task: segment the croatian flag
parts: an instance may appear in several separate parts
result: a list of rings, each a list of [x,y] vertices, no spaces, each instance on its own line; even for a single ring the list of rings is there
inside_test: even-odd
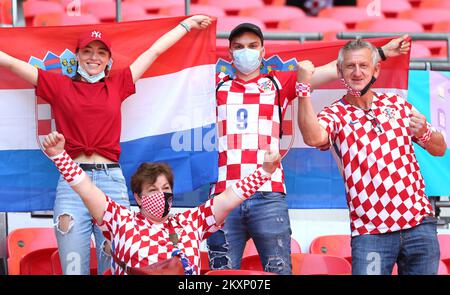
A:
[[[281,152],[284,156],[282,162],[285,174],[285,180],[287,191],[287,200],[290,208],[347,208],[343,181],[331,152],[327,151],[323,152],[305,145],[297,124],[297,99],[287,106],[283,120],[283,135],[280,145]],[[266,73],[272,70],[287,71],[297,71],[297,61],[308,60],[312,61],[316,67],[329,63],[337,58],[339,50],[347,41],[313,43],[301,45],[265,45],[265,55],[262,72]],[[374,91],[393,92],[399,94],[407,99],[409,55],[397,56],[381,63],[381,73],[373,87]],[[339,99],[347,92],[339,81],[335,81],[313,91],[312,98],[314,109],[317,114],[326,106]],[[233,69],[229,60],[227,47],[218,47],[218,61],[216,67],[216,72],[223,72],[233,75]],[[378,47],[388,43],[391,39],[382,38],[368,40]]]
[[[217,179],[217,152],[215,148],[215,22],[205,30],[193,30],[157,59],[152,66],[136,84],[136,93],[122,104],[121,164],[128,184],[132,174],[141,162],[166,162],[173,168],[175,175],[175,194],[190,192]],[[52,210],[59,173],[53,164],[40,149],[40,140],[55,127],[50,105],[35,96],[34,87],[2,67],[0,76],[0,211],[19,211]],[[162,35],[176,26],[184,18],[166,18],[145,21],[82,26],[0,29],[0,50],[40,68],[72,76],[76,69],[75,48],[79,34],[88,30],[97,30],[106,33],[112,41],[112,53],[113,65],[111,74],[120,69],[127,67]]]

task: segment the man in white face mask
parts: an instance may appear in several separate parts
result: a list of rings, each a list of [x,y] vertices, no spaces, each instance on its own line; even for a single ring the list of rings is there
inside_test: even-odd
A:
[[[211,187],[211,197],[219,194],[261,165],[266,150],[278,151],[282,131],[280,124],[285,109],[289,102],[299,96],[310,92],[310,85],[297,80],[300,72],[282,72],[272,71],[268,74],[260,74],[261,63],[265,53],[263,35],[259,27],[250,23],[242,23],[232,30],[229,37],[229,48],[235,73],[235,78],[221,73],[217,77],[218,84],[216,94],[217,104],[217,121],[219,133],[218,146],[219,154],[218,181]],[[249,199],[245,201],[228,216],[223,228],[208,239],[210,263],[212,269],[224,269],[228,268],[239,269],[243,251],[248,239],[252,238],[255,244],[265,271],[281,274],[291,274],[291,233],[283,170],[281,164],[265,184]],[[335,61],[316,69],[311,83],[316,86],[338,79]],[[394,56],[400,54],[400,44],[405,37],[389,42],[383,49],[386,56]]]

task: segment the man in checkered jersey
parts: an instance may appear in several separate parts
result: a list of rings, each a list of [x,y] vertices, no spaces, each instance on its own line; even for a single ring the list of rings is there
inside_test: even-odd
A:
[[[199,206],[174,215],[169,214],[172,203],[173,175],[169,166],[161,163],[145,163],[141,165],[131,179],[131,186],[136,201],[140,208],[138,213],[130,210],[114,201],[98,188],[80,167],[71,158],[64,149],[65,139],[63,135],[55,131],[45,137],[43,144],[46,154],[55,164],[64,178],[81,199],[111,245],[113,261],[113,269],[115,274],[128,274],[129,268],[141,268],[176,256],[180,258],[185,274],[200,274],[200,243],[220,227],[228,214],[236,207],[248,198],[268,180],[279,165],[281,157],[277,151],[266,152],[264,156],[263,165],[236,183],[214,198]]]
[[[399,274],[437,274],[440,255],[434,213],[427,197],[424,192],[424,183],[415,154],[413,141],[434,156],[444,156],[446,144],[442,135],[434,129],[418,111],[401,96],[390,93],[377,93],[369,89],[380,73],[379,54],[371,43],[359,39],[347,43],[339,52],[337,71],[348,92],[344,97],[325,108],[316,116],[312,106],[309,92],[299,98],[298,119],[299,126],[306,144],[325,150],[331,148],[344,179],[347,201],[350,210],[352,258],[352,274],[391,274],[396,262]],[[301,66],[300,80],[304,83],[310,83],[314,67],[310,61],[304,61]]]
[[[219,162],[218,181],[211,187],[211,196],[219,194],[261,165],[266,150],[279,150],[280,126],[281,119],[288,103],[296,97],[296,92],[310,91],[307,85],[297,83],[297,72],[272,72],[264,76],[260,72],[261,61],[264,55],[263,34],[258,26],[248,23],[239,25],[231,31],[229,38],[230,52],[236,72],[235,79],[220,73],[217,78],[217,115]],[[228,216],[223,228],[207,239],[211,269],[224,269],[228,268],[239,269],[244,248],[248,239],[252,238],[258,250],[264,270],[281,274],[291,274],[290,237],[291,233],[287,203],[285,198],[286,190],[283,171],[281,165],[272,176],[271,180],[265,183],[251,199],[245,202]],[[316,86],[337,79],[334,61],[317,69],[312,82]],[[399,43],[407,37],[404,36],[385,45],[384,50],[389,57],[401,54]]]

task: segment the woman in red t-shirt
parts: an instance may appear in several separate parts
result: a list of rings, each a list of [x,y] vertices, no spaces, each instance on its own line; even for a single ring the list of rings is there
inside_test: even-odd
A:
[[[72,79],[63,75],[44,71],[0,51],[0,66],[5,67],[36,87],[36,95],[51,104],[57,130],[66,136],[66,151],[93,180],[96,186],[105,192],[111,199],[120,204],[129,207],[128,195],[124,177],[118,163],[120,154],[121,112],[121,104],[126,98],[135,93],[135,83],[153,63],[158,56],[173,45],[192,29],[204,29],[210,25],[211,20],[208,16],[197,15],[188,18],[158,39],[150,48],[143,53],[128,67],[111,76],[108,75],[111,65],[111,42],[102,31],[93,30],[81,35],[77,43],[76,55],[78,62],[77,75]],[[100,230],[93,224],[91,215],[79,198],[61,177],[57,187],[54,209],[54,222],[63,274],[89,274],[91,234],[94,233],[98,262],[98,272],[101,273],[110,267],[110,257],[105,252],[105,240]]]

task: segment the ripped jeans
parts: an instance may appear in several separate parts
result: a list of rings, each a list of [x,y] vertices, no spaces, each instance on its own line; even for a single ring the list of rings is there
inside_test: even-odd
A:
[[[227,217],[223,228],[212,235],[207,240],[207,246],[209,251],[210,263],[210,269],[239,269],[240,267],[244,248],[248,239],[252,238],[258,251],[264,270],[270,272],[281,274],[291,274],[292,272],[290,239],[291,241],[291,231],[288,210],[288,206],[283,193],[271,192],[256,192],[252,197],[245,201],[238,207],[233,210]]]
[[[96,251],[98,264],[97,273],[101,274],[107,269],[111,267],[111,257],[103,251],[105,239],[100,229],[93,223],[93,219],[79,196],[67,183],[64,178],[60,177],[57,188],[54,209],[54,214],[55,232],[57,240],[62,270],[64,274],[73,275],[77,274],[86,275],[90,275],[90,253],[91,235],[93,232],[95,239]],[[122,205],[130,207],[125,180],[121,168],[107,168],[107,170],[90,170],[85,172],[101,190],[113,200]],[[61,228],[60,217],[67,218],[70,220],[68,228]]]

